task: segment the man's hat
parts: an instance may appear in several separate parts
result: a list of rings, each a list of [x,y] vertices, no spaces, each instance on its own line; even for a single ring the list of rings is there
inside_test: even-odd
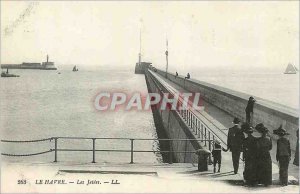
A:
[[[288,135],[290,134],[286,132],[286,129],[282,128],[282,125],[279,125],[281,126],[277,129],[273,130],[273,133],[280,136]]]
[[[260,133],[267,133],[269,130],[262,124],[264,123],[260,123],[256,125],[255,129]]]
[[[233,121],[234,124],[236,124],[240,123],[240,118],[239,120],[236,116]]]
[[[249,134],[253,133],[253,128],[249,125],[250,124],[246,122],[242,124],[241,128],[243,132]]]

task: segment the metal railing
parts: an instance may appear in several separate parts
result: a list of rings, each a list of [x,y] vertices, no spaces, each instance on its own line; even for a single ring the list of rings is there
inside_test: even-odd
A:
[[[195,133],[196,137],[203,139],[204,145],[209,147],[208,148],[211,152],[213,145],[213,141],[218,139],[221,143],[222,147],[227,147],[227,143],[226,140],[219,135],[214,131],[217,131],[224,135],[222,136],[227,136],[223,129],[218,128],[214,123],[204,116],[203,115],[199,110],[197,110],[190,108],[191,102],[187,102],[189,107],[188,108],[184,102],[184,99],[180,96],[179,95],[178,101],[178,105],[176,109],[176,111],[193,133]],[[160,94],[163,95],[164,92],[168,93],[172,96],[174,97],[178,92],[171,87],[167,87],[168,84],[163,85],[161,82],[166,82],[163,80],[158,81],[159,77],[155,77],[158,75],[156,75],[150,70],[148,70],[149,73],[145,75],[148,76],[148,74],[150,78],[155,84],[159,89]],[[183,106],[184,106],[182,111],[179,107]],[[202,118],[201,118],[197,115],[201,115]],[[213,140],[211,141],[204,141],[206,140]],[[208,146],[207,143],[207,142],[209,142]]]
[[[191,139],[160,139],[138,138],[105,138],[83,137],[52,137],[47,139],[35,140],[24,141],[6,140],[1,140],[1,142],[6,143],[31,143],[45,141],[50,141],[50,142],[54,140],[54,147],[49,150],[41,152],[29,154],[13,154],[1,153],[1,155],[18,157],[31,156],[43,154],[51,152],[54,152],[54,162],[58,162],[58,152],[92,152],[92,163],[96,163],[96,152],[126,152],[130,153],[130,163],[133,164],[134,162],[134,153],[168,153],[169,157],[169,163],[173,163],[173,153],[195,153],[195,151],[178,150],[176,151],[173,150],[173,142],[180,141],[198,141],[196,142],[203,141],[211,141],[213,140]],[[157,150],[135,150],[134,145],[135,141],[168,141],[170,149],[165,151]],[[126,140],[130,142],[130,149],[96,149],[96,142],[101,140]],[[59,148],[59,140],[91,140],[92,149],[73,149]]]

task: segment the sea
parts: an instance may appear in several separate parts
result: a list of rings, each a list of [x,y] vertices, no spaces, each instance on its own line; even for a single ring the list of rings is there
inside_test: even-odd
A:
[[[221,71],[209,70],[196,71],[191,74],[192,78],[220,86],[247,94],[251,96],[262,98],[279,104],[293,109],[299,110],[299,74],[285,74],[279,70],[264,70],[256,69],[245,71],[241,70],[235,71],[222,69]]]
[[[104,91],[112,92],[116,91],[130,93],[135,92],[148,93],[144,75],[134,75],[134,68],[110,67],[106,66],[92,67],[79,67],[79,72],[72,72],[72,66],[61,66],[58,71],[28,70],[13,70],[9,72],[21,76],[16,78],[0,78],[0,121],[1,139],[10,140],[33,140],[54,137],[85,137],[114,138],[139,138],[156,139],[157,135],[151,111],[122,110],[101,112],[94,108],[94,99],[97,94]],[[299,96],[299,75],[286,75],[281,72],[237,72],[195,71],[190,75],[194,78],[224,87],[276,102],[298,110]],[[27,154],[43,152],[54,148],[54,140],[40,142],[16,143],[1,143],[2,153]],[[67,162],[90,163],[92,159],[92,151],[59,151],[57,156],[58,162]],[[130,153],[124,152],[96,152],[96,162],[107,163],[130,163]],[[58,149],[92,149],[92,139],[58,139]],[[98,139],[95,144],[96,149],[130,150],[131,146],[130,141],[117,139],[103,140]],[[51,152],[42,155],[17,157],[2,156],[2,160],[24,162],[30,161],[39,162],[53,162],[55,153]],[[134,153],[134,163],[158,163],[162,162],[162,155],[151,152],[145,153]],[[154,140],[135,140],[134,145],[135,150],[155,151],[160,149],[158,141]]]
[[[151,110],[138,112],[134,110],[126,111],[122,110],[101,112],[95,109],[94,102],[96,95],[103,91],[114,92],[124,92],[129,93],[136,92],[147,93],[147,86],[143,75],[135,75],[133,69],[101,67],[97,68],[79,67],[79,72],[72,72],[72,66],[60,67],[58,71],[32,70],[10,70],[10,73],[20,75],[20,77],[14,78],[1,78],[0,103],[0,107],[1,139],[12,140],[31,140],[42,139],[52,137],[78,137],[121,138],[138,138],[157,139],[157,135]],[[2,143],[2,152],[18,154],[28,154],[46,151],[54,147],[54,141],[42,141],[44,142],[21,143]],[[130,163],[130,153],[122,152],[96,152],[96,162],[109,163]],[[92,152],[78,152],[80,151],[66,152],[62,151],[58,153],[58,161],[65,162],[73,162],[88,163],[92,161]],[[107,140],[96,140],[96,149],[107,150],[131,150],[131,140]],[[92,149],[92,140],[70,140],[58,139],[58,149]],[[25,161],[52,162],[54,159],[54,152],[30,157],[9,157],[5,156],[1,159],[11,161]],[[161,155],[150,152],[146,153],[134,153],[134,162],[158,163],[162,161]],[[148,151],[159,150],[158,142],[155,140],[136,140],[134,143],[134,149]]]

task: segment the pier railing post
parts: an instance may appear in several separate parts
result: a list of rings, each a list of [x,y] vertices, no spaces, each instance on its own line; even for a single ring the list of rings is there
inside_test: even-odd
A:
[[[210,138],[210,132],[209,135],[209,149],[211,152],[211,147],[213,142]],[[212,165],[213,164],[212,159],[211,153],[209,156],[209,163],[207,164]],[[213,135],[213,137],[214,137],[214,136]]]
[[[189,112],[189,125],[191,128],[191,112],[189,110],[188,114]]]
[[[190,111],[190,126],[192,129],[192,113]]]
[[[196,131],[195,134],[196,136],[198,133],[198,121],[199,120],[195,119],[195,125],[196,123],[195,128]]]
[[[54,162],[57,162],[57,139],[59,138],[54,138],[55,145],[54,152],[55,152],[54,155],[55,159],[54,157]]]
[[[131,160],[130,164],[133,164],[133,143],[134,139],[130,139],[131,143]]]
[[[209,149],[211,152],[211,137],[210,139],[211,134],[210,136],[210,131],[208,131],[208,135],[209,145]]]
[[[93,158],[92,163],[95,163],[95,140],[97,139],[94,138],[92,139],[93,143]]]
[[[205,140],[205,146],[207,145],[207,141],[206,143],[207,137],[207,133],[206,135],[207,130],[205,126],[204,130],[205,130],[204,136]]]
[[[186,111],[186,121],[189,126],[189,113],[187,109]]]
[[[198,138],[201,138],[201,121],[199,119],[198,128]]]
[[[195,124],[194,121],[195,123],[195,118],[193,114],[191,114],[192,120],[192,130],[194,133],[195,129]]]
[[[201,132],[200,131],[201,134],[201,138],[203,143],[203,124],[201,122],[201,130],[200,128]]]
[[[173,153],[172,144],[172,140],[169,140],[169,164],[172,164],[173,162]]]
[[[186,110],[186,120],[188,123],[188,110]]]

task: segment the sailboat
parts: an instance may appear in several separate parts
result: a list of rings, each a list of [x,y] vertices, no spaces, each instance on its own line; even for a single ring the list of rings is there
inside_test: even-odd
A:
[[[75,66],[77,65],[74,66],[72,71],[76,72],[77,70],[78,72],[78,68]]]
[[[293,66],[290,62],[287,66],[285,71],[284,74],[295,74],[299,71],[298,70],[295,66],[294,64]]]

